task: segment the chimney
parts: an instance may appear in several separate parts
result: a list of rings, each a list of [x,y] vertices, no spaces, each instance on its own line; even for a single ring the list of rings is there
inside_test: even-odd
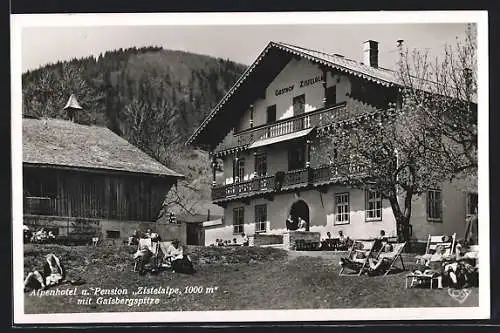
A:
[[[371,67],[378,68],[378,41],[368,40],[363,43],[363,63]]]
[[[75,95],[73,94],[71,94],[64,108],[68,115],[68,118],[72,121],[76,120],[75,119],[75,115],[76,111],[81,110],[83,109],[78,102],[78,101]]]

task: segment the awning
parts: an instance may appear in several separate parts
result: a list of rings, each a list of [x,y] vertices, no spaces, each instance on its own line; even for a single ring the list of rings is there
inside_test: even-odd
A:
[[[302,130],[295,132],[270,138],[257,141],[251,144],[248,148],[249,149],[265,146],[273,144],[298,138],[303,137],[307,135],[313,131],[314,127],[308,129]]]

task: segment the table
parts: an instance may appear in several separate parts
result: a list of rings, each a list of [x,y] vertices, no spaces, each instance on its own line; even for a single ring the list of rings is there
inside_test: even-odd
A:
[[[430,289],[433,289],[434,282],[438,283],[437,284],[437,288],[440,289],[442,288],[442,276],[440,275],[436,276],[428,275],[424,275],[410,274],[406,276],[405,281],[405,285],[407,289],[413,287],[415,282],[423,280],[429,280],[430,284]],[[408,283],[411,278],[411,282],[409,287],[408,288]]]

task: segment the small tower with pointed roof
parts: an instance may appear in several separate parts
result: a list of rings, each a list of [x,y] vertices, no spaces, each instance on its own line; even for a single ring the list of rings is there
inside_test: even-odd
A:
[[[78,110],[82,110],[83,109],[80,105],[75,95],[76,94],[71,94],[64,108],[64,109],[67,113],[68,116],[71,121],[75,121],[75,115]]]

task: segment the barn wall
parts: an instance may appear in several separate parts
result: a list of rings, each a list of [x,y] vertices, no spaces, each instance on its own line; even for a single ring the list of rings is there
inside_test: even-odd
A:
[[[155,221],[161,208],[164,197],[168,192],[175,181],[145,176],[110,174],[44,169],[24,168],[25,184],[29,183],[31,188],[36,190],[37,184],[49,181],[55,183],[56,193],[47,194],[51,197],[52,212],[48,215],[56,216],[90,218],[124,221],[124,220],[147,221]],[[29,193],[25,192],[25,196],[45,196],[45,193]],[[33,213],[28,211],[24,213]]]

